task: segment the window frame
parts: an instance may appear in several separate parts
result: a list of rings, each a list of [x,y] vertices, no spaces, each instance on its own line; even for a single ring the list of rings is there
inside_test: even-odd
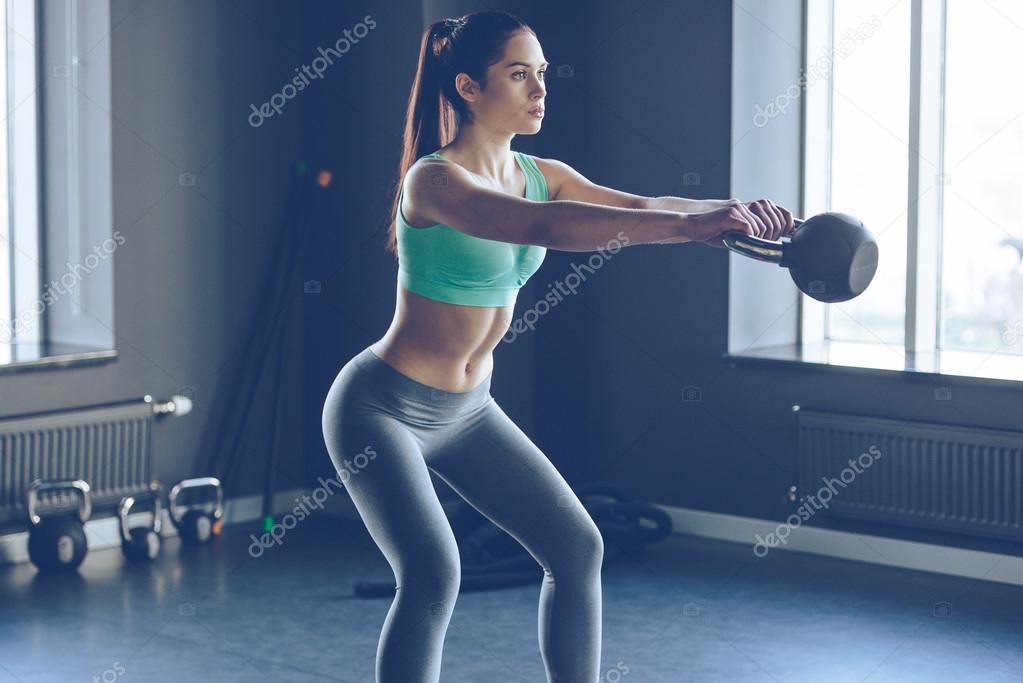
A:
[[[827,339],[828,306],[797,291],[784,269],[770,267],[729,251],[727,347],[722,354],[724,362],[846,372],[875,376],[912,375],[934,379],[1018,387],[1023,381],[1023,358],[1020,354],[941,347],[941,226],[945,177],[939,173],[943,165],[946,20],[946,0],[911,0],[911,140],[907,146],[912,177],[907,178],[907,268],[905,343],[900,345]],[[830,70],[823,79],[808,71],[808,55],[817,55],[833,43],[834,0],[783,0],[768,6],[733,2],[732,46],[730,195],[746,201],[765,196],[805,217],[826,211],[830,205],[832,81]],[[770,160],[770,172],[765,172],[764,160]],[[803,90],[794,89],[796,83],[805,83]],[[925,159],[936,159],[936,168]]]
[[[38,90],[38,18],[36,3],[24,0],[5,0],[6,20],[4,26],[8,60],[6,97],[10,111],[6,128],[8,190],[8,216],[10,235],[9,273],[10,291],[10,319],[5,321],[11,333],[13,343],[39,344],[45,337],[45,316],[34,316],[29,326],[16,325],[15,321],[22,311],[31,311],[39,297],[43,280],[43,248],[41,238],[39,171],[40,156]]]
[[[119,243],[113,225],[111,0],[64,0],[52,3],[35,0],[2,0],[8,9],[17,8],[14,18],[25,23],[8,22],[27,59],[32,56],[33,71],[19,80],[28,96],[21,107],[15,99],[12,117],[22,115],[35,127],[27,136],[28,122],[21,123],[11,158],[20,164],[18,196],[11,203],[17,215],[11,221],[19,259],[10,270],[17,283],[12,303],[11,325],[21,325],[10,343],[0,340],[0,373],[93,364],[116,359],[114,315],[113,244]],[[107,251],[107,258],[98,258],[98,246]]]
[[[940,307],[944,148],[944,67],[946,0],[911,0],[910,19],[910,80],[907,209],[907,250],[904,328],[904,351],[913,356],[940,353],[941,312]],[[832,70],[825,79],[809,85],[803,100],[803,150],[800,185],[803,189],[803,215],[811,215],[829,210],[832,162],[831,157],[833,98]],[[804,24],[803,69],[810,69],[809,58],[825,48],[831,55],[834,45],[834,1],[803,0]],[[800,293],[800,343],[822,342],[828,339],[828,306]],[[936,159],[936,168],[927,159]]]

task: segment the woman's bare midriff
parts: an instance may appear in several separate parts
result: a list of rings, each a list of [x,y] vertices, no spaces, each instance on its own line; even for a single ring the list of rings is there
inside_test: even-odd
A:
[[[493,367],[493,350],[507,331],[511,321],[513,307],[478,307],[449,304],[424,297],[410,292],[399,285],[397,289],[397,304],[391,325],[383,337],[369,346],[373,352],[396,370],[421,383],[450,392],[467,392],[482,383]]]
[[[466,392],[476,387],[487,377],[493,366],[492,352],[510,326],[514,307],[480,307],[449,304],[417,295],[398,285],[396,310],[390,327],[382,338],[371,345],[371,351],[400,372],[424,384],[450,392]],[[511,175],[501,180],[487,179],[469,171],[481,185],[520,197],[525,196],[526,180],[525,175],[513,161],[510,165]],[[414,226],[428,226],[435,222],[428,217],[419,215],[416,206],[405,195],[402,215]],[[455,149],[449,147],[438,150],[448,160],[465,166]]]

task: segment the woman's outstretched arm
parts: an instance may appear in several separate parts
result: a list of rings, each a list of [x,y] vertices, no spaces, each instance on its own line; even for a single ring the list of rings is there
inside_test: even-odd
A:
[[[652,210],[623,208],[568,200],[557,200],[536,204],[536,243],[547,248],[563,251],[593,251],[607,247],[611,242],[618,242],[623,246],[688,241],[692,238],[687,214],[669,210]]]
[[[638,207],[642,209],[656,209],[677,211],[687,213],[701,213],[714,210],[728,205],[729,200],[719,199],[691,199],[674,196],[660,196],[656,197],[643,197]]]
[[[692,214],[704,214],[736,206],[742,216],[753,228],[752,235],[774,238],[791,230],[791,214],[765,199],[745,204],[736,199],[691,199],[673,196],[646,197],[594,183],[569,165],[556,159],[533,157],[544,176],[548,185],[549,197],[551,201],[561,200],[643,211],[666,211],[684,214],[687,221]],[[720,240],[706,240],[684,227],[680,234],[658,237],[645,234],[632,243],[670,244],[698,241],[711,246],[724,247]],[[783,227],[788,224],[788,231]]]

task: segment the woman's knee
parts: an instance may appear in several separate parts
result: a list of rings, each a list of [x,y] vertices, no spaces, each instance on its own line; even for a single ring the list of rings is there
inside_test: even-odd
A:
[[[577,539],[580,554],[599,569],[603,559],[604,553],[604,544],[602,535],[599,529],[592,519],[587,516],[587,520],[582,526]]]
[[[560,573],[576,573],[599,572],[602,565],[604,554],[604,542],[599,529],[587,513],[584,519],[580,519],[560,536],[556,551],[550,555],[550,561],[547,570],[556,577]]]
[[[445,550],[437,553],[417,554],[408,561],[395,575],[399,587],[427,593],[437,600],[453,599],[458,594],[461,578],[461,567],[457,547],[453,550]]]

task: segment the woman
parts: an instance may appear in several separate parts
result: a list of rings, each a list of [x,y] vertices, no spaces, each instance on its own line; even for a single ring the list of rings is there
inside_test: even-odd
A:
[[[510,420],[490,394],[493,350],[509,327],[518,290],[539,267],[547,248],[589,252],[618,238],[628,245],[698,241],[721,246],[719,236],[730,229],[773,239],[793,229],[791,213],[765,200],[746,205],[736,200],[700,202],[671,197],[652,200],[592,184],[564,163],[512,152],[511,138],[540,130],[547,65],[535,33],[517,17],[501,12],[481,12],[435,23],[423,35],[417,73],[410,98],[388,249],[399,258],[396,311],[389,330],[342,368],[327,394],[323,412],[323,435],[336,470],[348,469],[346,486],[361,517],[395,573],[397,589],[379,639],[376,660],[377,683],[438,682],[442,645],[460,584],[458,546],[428,474],[431,469],[480,512],[520,542],[544,569],[538,616],[539,649],[549,682],[592,683],[598,680],[601,651],[601,535],[583,505],[543,452]],[[352,471],[349,461],[361,452],[364,466]]]

